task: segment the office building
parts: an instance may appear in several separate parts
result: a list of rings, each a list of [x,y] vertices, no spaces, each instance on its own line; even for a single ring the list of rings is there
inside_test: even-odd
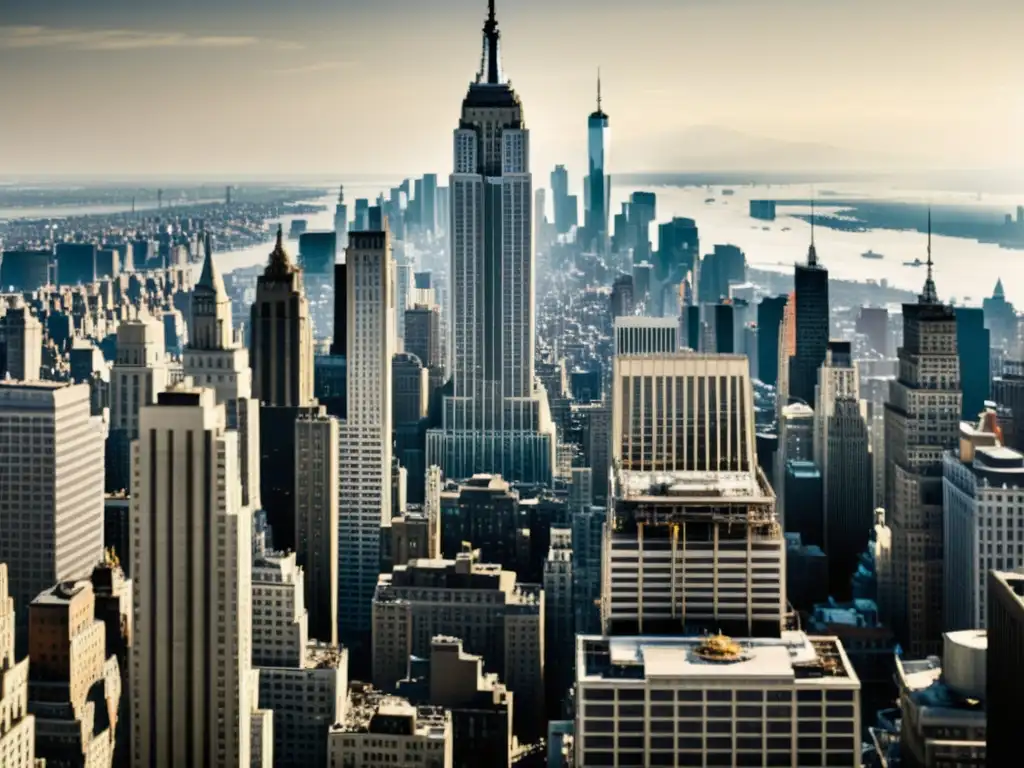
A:
[[[985,402],[990,399],[991,389],[990,352],[991,352],[990,331],[986,328],[983,310],[979,308],[955,307],[955,312],[957,335],[957,351],[961,376],[962,402],[962,419],[973,420],[984,410]]]
[[[799,535],[804,546],[825,547],[825,515],[822,472],[814,462],[795,459],[786,460],[783,474],[780,478],[785,500],[784,528],[785,532]]]
[[[790,365],[788,399],[809,404],[815,402],[815,386],[817,382],[818,368],[824,363],[829,339],[829,297],[828,270],[819,263],[813,237],[813,215],[812,211],[811,239],[806,265],[795,264],[795,353],[791,359]]]
[[[103,435],[98,421],[91,416],[89,386],[82,384],[68,386],[47,382],[0,382],[0,467],[5,468],[0,474],[0,562],[7,563],[9,592],[19,613],[19,648],[27,626],[30,601],[55,583],[87,577],[103,553]]]
[[[576,766],[618,765],[801,766],[860,766],[861,735],[860,682],[840,642],[834,637],[813,637],[801,632],[784,632],[778,637],[737,640],[721,635],[698,637],[578,637],[576,647]]]
[[[602,108],[601,85],[600,74],[598,74],[597,85],[597,102],[596,109],[588,118],[587,126],[588,144],[588,175],[584,181],[585,189],[585,239],[584,246],[595,253],[602,254],[606,252],[609,244],[608,233],[608,224],[610,209],[610,176],[607,168],[609,133],[609,118]]]
[[[890,356],[890,351],[888,324],[888,309],[881,307],[862,307],[855,328],[856,332],[865,336],[869,348],[879,357],[886,358]]]
[[[557,165],[550,175],[555,226],[556,233],[560,235],[568,233],[577,223],[577,214],[575,198],[568,195],[568,172],[564,165]]]
[[[572,667],[575,626],[573,585],[574,581],[572,529],[567,528],[556,528],[551,530],[551,543],[544,565],[543,585],[545,608],[544,627],[545,635],[544,646],[546,655],[545,664],[547,689],[546,710],[551,718],[568,712],[559,713],[559,709],[570,710],[566,705],[573,683]]]
[[[0,285],[6,291],[16,292],[35,291],[51,282],[50,276],[53,254],[52,250],[30,250],[23,249],[3,251],[2,258],[0,262]]]
[[[441,557],[441,535],[439,505],[429,503],[423,506],[408,506],[403,515],[391,518],[389,555],[390,567],[407,564],[417,559],[436,559]]]
[[[127,490],[130,486],[130,444],[137,438],[140,408],[155,402],[158,394],[166,389],[170,382],[170,371],[165,350],[164,331],[159,321],[144,313],[138,319],[122,322],[117,331],[116,357],[110,373],[110,423],[107,444],[108,451],[106,489],[112,492]]]
[[[409,655],[424,657],[430,652],[430,639],[438,635],[461,637],[467,652],[482,655],[486,671],[496,673],[514,694],[518,705],[515,731],[522,738],[540,734],[544,719],[544,593],[539,585],[517,583],[516,574],[497,565],[480,563],[478,552],[462,552],[453,559],[411,561],[408,565],[396,565],[391,574],[382,574],[373,601],[373,683],[388,690],[406,675]]]
[[[532,239],[532,176],[529,169],[529,137],[520,100],[502,74],[499,47],[500,34],[492,3],[484,29],[482,67],[463,102],[460,123],[454,134],[454,166],[450,181],[452,204],[451,261],[452,339],[455,350],[452,395],[444,397],[442,426],[427,433],[427,465],[439,465],[447,478],[462,479],[479,472],[499,473],[510,481],[551,482],[555,463],[555,432],[544,394],[534,389],[535,321]]]
[[[327,764],[326,744],[329,727],[344,718],[347,676],[347,653],[333,644],[309,642],[303,573],[293,553],[265,553],[254,560],[252,582],[252,634],[253,666],[257,668],[259,683],[259,700],[262,707],[273,712],[273,752],[275,766],[300,768]]]
[[[417,356],[407,353],[396,353],[392,359],[392,380],[393,384],[392,405],[392,424],[397,429],[403,425],[418,424],[420,420],[427,416],[429,401],[429,386],[428,371]]]
[[[339,260],[347,246],[347,240],[349,228],[348,223],[348,210],[344,198],[344,188],[343,185],[339,187],[339,196],[335,207],[334,222],[335,244],[335,261]]]
[[[55,254],[56,285],[63,286],[88,285],[96,281],[96,262],[97,246],[92,243],[81,243],[61,242],[56,245]]]
[[[339,556],[339,636],[347,645],[368,637],[371,625],[370,612],[380,566],[380,532],[391,520],[390,494],[392,469],[392,360],[395,347],[394,272],[389,231],[383,230],[350,233],[346,258],[347,280],[347,418],[339,425]]]
[[[106,653],[115,657],[119,669],[121,690],[116,719],[114,753],[114,765],[118,768],[131,764],[131,735],[132,731],[128,681],[129,667],[128,655],[132,644],[132,581],[125,574],[116,555],[107,550],[103,561],[95,566],[90,577],[95,601],[95,617],[103,624],[105,631]]]
[[[779,369],[779,331],[788,297],[784,295],[763,298],[757,309],[757,324],[758,334],[757,339],[758,379],[765,384],[774,387],[778,387]]]
[[[1024,565],[1024,454],[1002,446],[995,412],[989,410],[981,414],[977,424],[961,422],[958,450],[948,451],[943,455],[943,567],[944,627],[948,630],[983,629],[989,626],[987,573],[992,570],[1016,570]]]
[[[1018,706],[1018,700],[1024,681],[1024,574],[998,571],[991,571],[986,576],[988,591],[987,668],[986,672],[987,750],[991,755],[1010,755],[1016,752],[1024,723],[1024,709]]]
[[[1002,374],[992,380],[992,398],[999,407],[1006,445],[1020,451],[1024,451],[1024,362],[1013,360],[1006,360],[1003,366]]]
[[[106,647],[106,627],[95,615],[95,598],[91,581],[81,580],[62,582],[38,595],[29,606],[29,709],[36,717],[36,756],[51,765],[90,766],[112,766],[122,690],[122,680],[118,660]]]
[[[814,417],[814,460],[821,473],[823,488],[824,512],[822,545],[829,558],[829,593],[841,599],[848,599],[850,578],[867,543],[873,516],[873,480],[866,403],[860,399],[858,371],[853,362],[850,342],[832,341],[828,345],[825,362],[819,370]]]
[[[291,261],[283,246],[283,236],[279,227],[275,248],[270,255],[268,265],[257,281],[256,295],[251,312],[250,362],[252,366],[254,395],[261,404],[272,406],[306,406],[313,398],[313,356],[312,327],[308,304],[302,286],[301,272]]]
[[[677,318],[669,317],[649,317],[630,316],[626,317],[616,317],[614,321],[614,355],[649,355],[671,354],[680,350],[679,337],[679,324]]]
[[[300,416],[295,423],[295,501],[296,515],[295,548],[298,564],[303,571],[310,637],[329,643],[337,642],[338,610],[338,589],[339,519],[338,515],[339,469],[339,421],[321,409],[318,413],[311,411]]]
[[[35,718],[28,710],[30,661],[27,656],[17,663],[15,653],[15,628],[16,622],[14,598],[9,593],[8,569],[6,563],[0,560],[0,765],[16,768],[37,768],[35,749]]]
[[[929,768],[940,766],[960,766],[964,768],[984,768],[986,764],[986,668],[987,640],[985,632],[976,630],[946,633],[942,638],[943,655],[933,655],[923,660],[906,660],[897,654],[895,677],[899,694],[898,702],[901,719],[899,734],[900,765],[912,768]]]
[[[255,509],[260,507],[260,454],[259,403],[252,395],[252,370],[249,364],[249,352],[242,342],[241,335],[233,330],[231,304],[223,280],[214,260],[211,240],[208,234],[204,239],[204,261],[200,279],[191,292],[188,343],[184,350],[182,365],[184,375],[190,377],[196,386],[215,390],[217,403],[225,405],[226,427],[238,431],[239,437],[239,464],[242,474],[242,503]],[[155,360],[153,377],[162,373]],[[156,394],[151,394],[146,404],[154,402]],[[160,348],[154,347],[156,355]],[[137,419],[137,406],[134,415]]]
[[[345,719],[329,728],[327,749],[330,768],[374,768],[387,765],[401,766],[414,765],[424,768],[452,768],[453,740],[451,713],[439,707],[415,707],[405,699],[385,694],[368,687],[356,688],[354,683],[348,702]]]
[[[911,657],[921,657],[938,652],[942,622],[943,551],[942,472],[943,452],[956,446],[962,409],[955,314],[952,308],[939,302],[931,272],[931,253],[929,237],[928,275],[918,303],[903,305],[904,343],[899,351],[900,377],[891,383],[885,414],[887,474],[887,508],[893,535],[893,592],[892,615],[883,616]]]
[[[22,381],[38,381],[41,377],[43,337],[42,325],[28,306],[21,305],[7,310],[3,317],[6,360],[6,377]]]
[[[216,404],[214,391],[179,388],[159,394],[157,404],[140,409],[140,437],[133,445],[132,560],[134,587],[132,624],[135,632],[129,683],[134,733],[132,763],[136,768],[207,764],[250,765],[253,719],[261,732],[270,733],[269,711],[259,718],[257,680],[251,668],[252,613],[252,509],[242,504],[237,432],[227,429],[224,407]]]
[[[746,358],[683,353],[665,356],[617,357],[614,363],[612,407],[612,493],[604,546],[602,613],[604,632],[611,634],[674,634],[723,629],[743,636],[778,635],[787,604],[783,582],[784,541],[775,510],[775,496],[756,460],[752,392]]]
[[[329,279],[332,275],[336,256],[336,234],[333,230],[325,232],[304,232],[299,238],[298,265],[306,279],[313,278]]]
[[[654,280],[657,287],[654,289],[652,313],[656,315],[678,317],[680,313],[682,301],[680,285],[689,278],[695,278],[699,259],[699,233],[695,220],[687,218],[674,217],[671,221],[658,225],[659,248],[654,258]]]

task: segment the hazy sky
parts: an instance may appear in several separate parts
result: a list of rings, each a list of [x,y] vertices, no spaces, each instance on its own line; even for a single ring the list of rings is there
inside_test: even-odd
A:
[[[312,174],[335,178],[346,174],[450,172],[451,136],[467,86],[477,69],[486,0],[0,0],[0,174]],[[713,137],[719,128],[769,139],[835,145],[858,157],[903,157],[931,167],[1024,167],[1024,2],[1017,0],[497,0],[505,70],[523,100],[532,139],[534,173],[545,178],[553,162],[566,162],[575,174],[583,173],[586,116],[593,108],[595,70],[602,66],[606,110],[612,121],[612,171],[673,170],[706,150],[691,137]]]

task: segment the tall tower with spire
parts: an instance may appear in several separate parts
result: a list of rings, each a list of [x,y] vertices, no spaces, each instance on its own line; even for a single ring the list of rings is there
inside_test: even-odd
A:
[[[550,481],[554,460],[554,431],[543,389],[536,386],[534,372],[535,331],[534,262],[532,247],[532,176],[529,169],[529,136],[519,98],[504,77],[500,62],[500,38],[493,0],[483,30],[483,45],[480,69],[468,90],[454,137],[454,168],[450,177],[452,342],[457,352],[454,365],[452,394],[444,399],[442,427],[428,432],[427,463],[440,465],[447,478],[465,478],[479,472],[500,473],[510,480]]]
[[[884,617],[912,658],[937,653],[941,645],[943,597],[943,452],[957,446],[962,403],[956,320],[953,307],[940,303],[933,278],[929,212],[928,274],[917,303],[903,305],[904,345],[899,351],[899,377],[891,383],[885,414],[886,506],[892,525],[892,594],[883,602],[890,607],[892,615]]]
[[[252,395],[252,374],[248,351],[232,327],[231,305],[222,276],[215,263],[211,239],[208,233],[204,238],[204,261],[200,278],[192,291],[189,318],[189,342],[183,351],[183,370],[196,386],[214,389],[217,403],[225,406],[226,428],[238,431],[239,463],[242,475],[243,503],[255,509],[260,508],[259,433],[259,405]]]
[[[829,337],[829,297],[828,270],[819,263],[814,236],[815,215],[813,198],[811,202],[810,239],[806,264],[795,264],[794,284],[795,290],[795,354],[790,358],[789,387],[790,398],[812,405],[816,401],[815,392],[819,369],[826,359]]]
[[[343,185],[339,187],[339,194],[336,206],[334,220],[336,261],[343,255],[347,246],[348,234],[348,218],[347,207],[344,197],[344,188]]]
[[[608,244],[608,224],[610,209],[610,177],[607,171],[609,140],[609,118],[602,108],[601,77],[598,69],[596,109],[588,118],[588,175],[585,181],[585,234],[587,238],[587,246],[599,253],[606,252]]]

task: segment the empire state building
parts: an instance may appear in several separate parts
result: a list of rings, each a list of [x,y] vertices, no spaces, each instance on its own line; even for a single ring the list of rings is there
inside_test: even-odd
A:
[[[532,176],[529,170],[529,138],[521,102],[502,72],[494,0],[490,0],[488,17],[483,28],[483,46],[480,69],[463,102],[460,120],[454,134],[454,166],[450,177],[452,338],[454,353],[452,393],[444,399],[442,426],[427,433],[428,464],[438,464],[448,478],[461,479],[479,472],[501,473],[509,481],[550,482],[554,465],[555,436],[545,393],[534,377],[535,324],[534,267],[532,244]]]

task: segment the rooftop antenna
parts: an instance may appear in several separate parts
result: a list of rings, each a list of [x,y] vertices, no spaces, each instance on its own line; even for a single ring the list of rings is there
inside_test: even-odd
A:
[[[597,112],[600,113],[602,105],[601,84],[601,71],[599,66],[597,70]]]
[[[818,264],[815,243],[815,194],[812,186],[812,193],[810,203],[810,243],[807,262],[809,267],[816,267]]]
[[[928,208],[927,241],[927,274],[923,293],[921,296],[921,303],[926,304],[938,304],[937,292],[933,278],[933,266],[931,240],[932,240],[932,222],[931,207],[930,204]]]

